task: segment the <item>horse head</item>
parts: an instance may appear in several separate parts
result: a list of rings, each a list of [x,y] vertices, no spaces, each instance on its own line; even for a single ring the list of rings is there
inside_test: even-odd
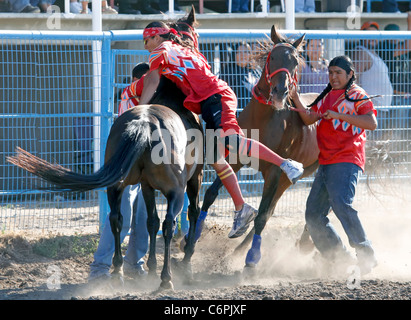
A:
[[[280,35],[274,26],[272,26],[271,33],[271,39],[274,45],[269,50],[265,63],[263,73],[258,84],[255,88],[253,93],[258,101],[271,106],[275,109],[280,109],[284,108],[291,87],[297,85],[297,69],[302,60],[301,59],[300,51],[305,35],[305,34],[295,41],[294,42],[290,42]],[[255,91],[259,90],[259,96]]]
[[[194,47],[198,50],[198,38],[199,36],[195,29],[198,25],[198,23],[196,19],[195,10],[194,6],[192,4],[192,8],[188,15],[181,18],[174,22],[170,23],[170,25],[180,33],[183,39],[190,41]]]

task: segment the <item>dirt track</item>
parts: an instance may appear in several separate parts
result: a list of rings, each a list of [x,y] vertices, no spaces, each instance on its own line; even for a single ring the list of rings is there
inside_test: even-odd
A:
[[[92,254],[98,241],[96,230],[72,230],[70,235],[55,234],[5,233],[0,236],[0,300],[29,300],[50,299],[54,300],[85,299],[97,300],[106,299],[172,300],[176,299],[195,300],[289,300],[337,300],[410,299],[411,295],[411,209],[411,201],[408,196],[399,197],[396,189],[391,192],[377,195],[379,200],[372,200],[358,207],[364,227],[375,248],[379,264],[370,274],[360,277],[354,283],[349,273],[344,272],[337,274],[334,269],[326,270],[315,252],[308,254],[301,254],[294,245],[303,228],[303,219],[301,215],[293,217],[272,217],[269,222],[262,236],[262,258],[254,276],[245,278],[243,272],[245,253],[233,257],[232,252],[242,239],[231,240],[227,238],[229,226],[207,222],[206,231],[198,243],[192,262],[196,282],[190,285],[184,284],[177,273],[173,274],[174,291],[158,291],[160,281],[159,276],[138,281],[125,277],[124,288],[114,284],[92,287],[87,283],[88,267],[92,260]],[[332,213],[329,217],[346,244],[347,238]],[[162,268],[162,237],[158,241],[158,269]],[[174,241],[173,257],[180,259],[183,255],[178,248],[178,241]]]

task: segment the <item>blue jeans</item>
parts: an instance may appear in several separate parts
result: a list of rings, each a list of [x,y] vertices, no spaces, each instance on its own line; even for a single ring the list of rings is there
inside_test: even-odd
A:
[[[295,3],[295,12],[315,12],[315,1],[313,0],[296,0]]]
[[[30,0],[10,0],[9,2],[11,6],[13,12],[18,13],[22,11],[26,6],[30,4]]]
[[[233,0],[232,3],[232,12],[248,12],[249,10],[249,0]],[[227,6],[228,8],[228,3]]]
[[[339,236],[329,220],[327,216],[332,209],[342,225],[348,237],[350,246],[355,248],[358,256],[373,256],[374,252],[358,217],[358,213],[352,206],[355,194],[357,183],[362,169],[353,163],[336,163],[338,164],[320,165],[314,180],[307,202],[305,217],[309,232],[315,245],[324,257],[331,259],[335,259],[339,256],[348,254],[348,253]]]
[[[382,12],[388,12],[395,13],[399,11],[398,5],[396,0],[383,0],[382,3]]]
[[[137,268],[141,268],[144,263],[143,258],[148,250],[148,246],[147,215],[146,206],[142,194],[140,184],[131,186],[127,186],[124,191],[122,196],[120,209],[123,216],[123,227],[120,234],[120,241],[122,242],[129,231],[131,227],[128,249],[124,258],[125,262]],[[105,220],[98,247],[94,255],[94,260],[90,266],[90,273],[89,278],[95,278],[104,274],[108,274],[112,263],[112,258],[114,254],[114,237],[111,230],[110,223],[108,215]],[[134,225],[131,226],[133,207],[136,216]]]

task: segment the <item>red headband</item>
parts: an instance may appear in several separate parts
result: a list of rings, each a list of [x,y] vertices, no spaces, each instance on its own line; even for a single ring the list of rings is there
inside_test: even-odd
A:
[[[145,28],[143,32],[143,39],[146,39],[152,37],[156,35],[162,35],[166,34],[171,33],[178,36],[179,35],[177,31],[173,28],[167,29],[169,28],[158,27],[154,27],[152,28]]]

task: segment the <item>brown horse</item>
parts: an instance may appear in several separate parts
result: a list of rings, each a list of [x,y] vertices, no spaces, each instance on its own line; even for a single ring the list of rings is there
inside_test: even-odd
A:
[[[302,163],[304,167],[304,176],[310,176],[318,167],[318,157],[319,151],[316,139],[316,129],[315,125],[305,126],[298,113],[292,110],[288,94],[292,85],[296,85],[296,74],[299,64],[303,63],[300,56],[300,47],[304,39],[304,35],[292,43],[277,33],[274,25],[271,30],[271,39],[274,45],[264,49],[265,61],[262,75],[254,89],[252,99],[240,114],[238,118],[238,123],[245,132],[249,132],[253,129],[259,129],[259,141],[283,157],[292,159]],[[253,168],[261,171],[265,182],[262,197],[257,216],[254,222],[254,228],[246,237],[236,250],[244,249],[253,240],[252,246],[247,255],[245,267],[255,267],[261,257],[260,248],[261,234],[268,220],[273,213],[278,201],[286,189],[290,187],[291,183],[279,167],[264,161],[258,161],[258,168]],[[208,210],[218,195],[218,191],[222,184],[218,177],[206,192],[200,216],[204,219]],[[316,94],[301,95],[304,102],[308,104],[315,99]],[[244,165],[237,161],[232,167],[237,172]],[[197,227],[202,226],[202,221],[198,221]],[[197,239],[202,230],[197,230]]]
[[[121,197],[126,186],[141,183],[143,195],[147,209],[147,225],[150,238],[149,256],[147,262],[150,274],[155,274],[157,267],[155,250],[156,246],[156,238],[160,224],[155,201],[155,190],[160,190],[167,200],[167,211],[162,227],[165,246],[163,268],[161,274],[161,288],[172,288],[170,258],[170,243],[174,233],[176,216],[182,211],[185,188],[189,199],[189,214],[190,228],[185,253],[184,262],[188,267],[194,250],[194,232],[199,213],[199,194],[202,178],[203,159],[199,159],[192,153],[203,149],[203,129],[198,117],[182,105],[185,97],[175,84],[162,76],[158,89],[148,105],[142,105],[128,110],[118,117],[110,130],[105,153],[104,165],[94,174],[84,175],[73,172],[61,166],[49,163],[21,149],[17,149],[17,156],[8,158],[8,161],[38,176],[55,185],[55,190],[81,191],[107,187],[107,194],[110,207],[110,222],[115,241],[115,251],[113,259],[114,275],[120,275],[123,262],[121,251],[120,232],[122,228],[122,216],[120,210]],[[195,21],[194,10],[184,19],[180,19],[180,26],[186,28],[195,36],[192,26]]]

